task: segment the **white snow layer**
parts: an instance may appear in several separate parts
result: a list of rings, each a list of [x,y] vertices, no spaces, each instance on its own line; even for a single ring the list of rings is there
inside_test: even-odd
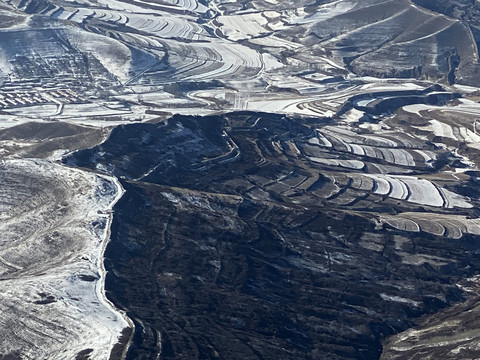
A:
[[[91,359],[108,359],[113,346],[118,340],[122,329],[130,326],[126,317],[114,309],[105,296],[104,287],[105,271],[103,265],[103,253],[110,234],[111,209],[124,192],[116,179],[37,160],[8,160],[1,163],[0,180],[2,190],[0,194],[0,288],[0,320],[0,354],[18,353],[22,359],[74,359],[80,351],[90,349]]]

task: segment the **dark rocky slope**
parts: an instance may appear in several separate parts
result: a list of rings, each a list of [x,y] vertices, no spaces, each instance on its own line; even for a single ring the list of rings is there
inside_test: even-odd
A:
[[[349,176],[355,176],[351,170],[338,174],[333,166],[309,162],[306,154],[316,151],[318,156],[352,159],[356,157],[334,148],[325,149],[323,155],[307,144],[316,131],[327,131],[329,122],[315,124],[271,114],[236,113],[215,117],[174,117],[165,124],[139,124],[117,128],[105,143],[93,149],[77,152],[66,162],[109,171],[124,178],[125,195],[116,206],[111,241],[106,251],[107,293],[115,304],[126,311],[136,324],[134,343],[129,352],[129,359],[155,359],[159,352],[162,359],[299,359],[375,359],[380,357],[383,339],[414,326],[420,315],[434,313],[465,298],[466,294],[456,285],[460,280],[477,274],[480,267],[478,237],[468,235],[455,239],[449,231],[440,236],[429,234],[428,221],[423,224],[425,231],[415,232],[400,230],[378,222],[377,216],[422,210],[434,218],[443,214],[475,214],[475,209],[440,209],[355,190]],[[439,152],[433,167],[419,164],[412,168],[391,164],[389,170],[430,174],[431,178],[450,162],[448,153],[417,140],[418,145]],[[364,157],[366,171],[372,166],[386,166],[385,160]],[[336,195],[330,196],[334,183],[343,187]],[[300,154],[293,152],[294,143],[301,150]]]

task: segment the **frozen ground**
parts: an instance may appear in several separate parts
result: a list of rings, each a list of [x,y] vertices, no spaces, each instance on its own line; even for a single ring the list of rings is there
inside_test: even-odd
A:
[[[3,340],[0,345],[0,353],[27,359],[73,359],[82,351],[86,351],[93,359],[108,359],[112,348],[116,344],[123,329],[130,326],[125,316],[113,307],[105,297],[103,285],[105,274],[103,263],[103,251],[109,236],[111,217],[110,210],[122,194],[123,190],[116,179],[37,160],[7,160],[2,162],[0,175],[2,179],[0,237],[0,307],[2,314],[0,321],[0,331]]]
[[[0,338],[0,356],[9,354],[29,359],[73,359],[81,352],[92,359],[107,359],[123,328],[132,324],[104,298],[103,250],[109,237],[112,208],[123,192],[116,178],[60,165],[61,158],[80,148],[90,148],[107,139],[112,130],[130,124],[163,123],[172,115],[215,115],[235,111],[268,112],[301,118],[309,133],[294,139],[297,130],[286,127],[263,148],[254,148],[261,169],[268,154],[304,162],[300,173],[284,175],[267,183],[262,175],[255,174],[248,178],[249,199],[260,200],[275,191],[299,204],[312,201],[349,213],[361,213],[376,227],[455,239],[480,234],[476,192],[480,146],[480,109],[477,86],[478,53],[469,29],[461,22],[425,10],[408,1],[331,1],[314,8],[304,1],[254,1],[245,6],[235,1],[211,0],[207,6],[195,0],[142,1],[0,1],[0,233]],[[61,127],[67,123],[103,130],[97,141],[82,141],[81,134]],[[234,141],[230,138],[229,153],[201,160],[205,169],[216,161],[234,162],[241,158]],[[38,128],[28,130],[32,121],[46,125],[59,124],[59,136],[41,137]],[[259,119],[232,126],[264,134],[271,124],[258,125]],[[190,160],[196,145],[186,140],[171,151],[176,154],[184,150]],[[381,293],[382,299],[417,307],[418,303]],[[145,169],[147,175],[155,174],[162,166]],[[142,145],[159,140],[145,136]],[[406,257],[406,262],[423,264],[420,260]],[[320,174],[329,180],[320,186]],[[143,156],[144,148],[130,156]],[[246,185],[236,178],[238,189]]]

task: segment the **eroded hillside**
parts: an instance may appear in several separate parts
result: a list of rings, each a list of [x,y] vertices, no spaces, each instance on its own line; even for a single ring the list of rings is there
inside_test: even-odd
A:
[[[475,317],[477,313],[480,233],[478,159],[480,148],[477,5],[464,1],[222,1],[167,0],[139,1],[1,0],[0,5],[0,203],[0,279],[1,337],[0,358],[45,359],[166,359],[170,358],[289,359],[308,358],[357,359],[435,357],[458,359],[479,358]]]

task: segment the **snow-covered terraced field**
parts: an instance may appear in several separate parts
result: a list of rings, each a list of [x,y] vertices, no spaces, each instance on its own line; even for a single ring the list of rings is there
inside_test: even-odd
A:
[[[48,15],[55,19],[72,21],[81,24],[90,22],[94,20],[112,24],[124,26],[136,32],[145,33],[163,38],[179,38],[193,40],[205,40],[210,36],[205,29],[195,23],[184,18],[171,16],[167,13],[158,15],[148,14],[128,13],[112,10],[92,10],[83,8],[69,9],[58,8],[42,14]]]
[[[440,188],[430,181],[409,176],[403,176],[399,177],[386,175],[377,175],[369,174],[365,176],[369,176],[373,181],[373,186],[370,190],[375,194],[383,195],[387,195],[393,199],[406,200],[410,202],[430,206],[452,208],[456,207],[465,208],[470,208],[474,206],[468,202],[468,198],[459,195],[442,188]],[[362,185],[365,183],[362,180]]]
[[[300,234],[305,209],[325,216],[318,224],[321,230],[309,231],[300,247],[307,248],[312,241],[326,241],[314,260],[300,257],[296,244],[284,252],[292,274],[308,266],[310,273],[334,274],[336,265],[353,262],[357,244],[388,258],[387,245],[373,240],[384,237],[390,242],[413,238],[440,241],[470,241],[480,235],[479,198],[480,115],[476,35],[467,20],[428,11],[408,0],[322,1],[265,0],[241,2],[226,0],[201,1],[193,0],[0,0],[0,255],[0,358],[49,359],[107,359],[122,330],[133,325],[105,299],[103,252],[110,235],[111,209],[124,192],[111,170],[132,162],[143,171],[130,179],[134,186],[177,186],[191,177],[189,193],[211,192],[206,198],[242,198],[238,214],[255,217],[268,227],[277,221],[290,230],[284,238],[273,227],[266,238],[280,240],[283,246]],[[422,268],[426,263],[444,276],[442,266],[450,266],[448,257],[402,252],[387,261]],[[118,133],[123,134],[116,147],[82,160],[94,162],[89,172],[59,164],[78,150],[107,146]],[[164,350],[182,354],[181,346],[167,338],[162,349],[162,337],[138,319],[137,338],[151,335],[154,342],[135,346],[155,349],[154,359]],[[392,313],[402,306],[419,317],[424,301],[386,293],[374,295],[392,306]],[[351,240],[337,234],[341,231],[323,223],[326,218],[354,223]],[[317,335],[289,328],[296,322],[282,324],[289,336],[296,336],[306,349],[315,347],[304,339]],[[374,339],[380,344],[383,335],[351,325],[357,340]],[[319,348],[310,353],[281,353],[276,359],[321,358]],[[162,280],[176,278],[170,272],[159,275],[156,292],[169,299]],[[248,278],[242,286],[253,293],[265,287]],[[223,260],[215,260],[209,265],[226,278]],[[355,302],[350,307],[363,316],[368,312]],[[198,356],[201,346],[190,341],[189,346]],[[128,183],[128,168],[117,173]],[[290,213],[281,221],[275,217],[285,209]],[[220,150],[203,149],[204,144],[215,144]],[[230,229],[230,218],[217,221]],[[247,324],[232,318],[239,330]],[[212,357],[234,358],[233,352]],[[281,330],[268,344],[279,341]],[[125,360],[126,348],[121,349],[119,357]],[[168,223],[161,236],[169,237]],[[376,278],[365,275],[358,283]],[[204,247],[214,254],[212,243]],[[342,293],[345,304],[352,298]]]
[[[394,216],[381,216],[381,221],[396,229],[411,232],[418,232],[422,231],[433,235],[444,236],[455,239],[460,239],[464,234],[480,235],[480,223],[479,219],[469,219],[464,216],[458,215],[448,215],[421,213],[404,213]]]
[[[234,44],[206,44],[202,43],[194,44],[181,44],[169,41],[166,42],[169,53],[169,64],[174,70],[173,76],[177,79],[181,79],[189,81],[201,81],[229,79],[240,77],[255,77],[262,68],[262,60],[258,53],[250,49]]]
[[[268,20],[264,17],[262,13],[249,13],[249,14],[221,16],[214,20],[220,25],[218,28],[221,32],[221,34],[230,40],[237,41],[251,38],[252,37],[257,37],[271,32],[271,30],[267,29]]]
[[[413,167],[425,168],[431,167],[437,156],[435,152],[431,150],[431,146],[405,134],[399,134],[395,132],[383,132],[377,135],[369,134],[364,135],[356,133],[341,127],[335,127],[327,126],[316,130],[316,137],[309,139],[309,144],[320,147],[350,154],[357,156],[361,159],[377,159],[383,162],[412,168]]]
[[[103,286],[105,276],[102,259],[104,247],[109,237],[110,215],[109,211],[122,194],[122,189],[115,179],[36,160],[2,160],[0,175],[1,179],[0,264],[1,291],[0,300],[1,317],[0,332],[3,340],[0,346],[0,353],[25,359],[53,358],[58,359],[73,359],[82,351],[87,350],[95,359],[108,359],[113,345],[118,341],[122,329],[129,326],[124,316],[115,310],[105,297]]]

